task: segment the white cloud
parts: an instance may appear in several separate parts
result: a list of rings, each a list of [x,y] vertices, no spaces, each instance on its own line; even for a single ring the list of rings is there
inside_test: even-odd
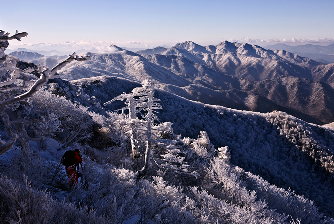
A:
[[[111,45],[115,45],[121,48],[135,51],[143,49],[147,49],[149,47],[153,47],[171,45],[170,43],[160,42],[149,42],[127,41],[123,41],[118,42],[110,41],[92,41],[83,40],[76,42],[72,41],[68,41],[61,43],[54,44],[48,43],[37,43],[39,44],[25,43],[14,41],[10,42],[8,49],[12,51],[17,50],[25,50],[38,52],[47,56],[56,54],[63,55],[70,54],[74,52],[79,53],[85,52],[100,53],[112,53],[116,52],[115,48]]]
[[[141,44],[141,42],[131,41],[128,43],[133,44]]]
[[[63,55],[70,54],[74,52],[79,53],[87,52],[98,53],[113,53],[117,51],[110,45],[115,45],[121,48],[126,49],[133,51],[144,49],[153,48],[159,46],[169,47],[175,45],[177,41],[166,43],[168,42],[155,42],[149,41],[145,42],[131,41],[116,42],[112,41],[92,41],[82,40],[77,42],[72,41],[68,41],[61,43],[54,44],[48,43],[40,43],[36,44],[14,41],[10,41],[10,44],[8,48],[10,51],[19,50],[35,51],[47,56],[52,55]],[[296,44],[305,44],[309,43],[314,44],[320,44],[324,45],[334,43],[334,38],[326,38],[308,39],[304,38],[276,39],[278,38],[270,39],[254,39],[246,37],[241,39],[231,38],[227,41],[234,42],[244,42],[261,45],[268,45],[276,43]],[[200,45],[208,45],[208,43],[201,42]],[[212,44],[219,44],[219,40],[215,43],[209,43]]]

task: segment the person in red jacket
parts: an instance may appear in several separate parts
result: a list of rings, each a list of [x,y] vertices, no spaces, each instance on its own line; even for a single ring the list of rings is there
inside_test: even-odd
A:
[[[70,186],[73,187],[77,185],[78,181],[78,174],[79,164],[83,163],[82,162],[82,158],[81,158],[79,149],[75,149],[74,152],[74,157],[72,161],[72,165],[68,166],[65,166],[65,169],[68,177],[70,181]]]

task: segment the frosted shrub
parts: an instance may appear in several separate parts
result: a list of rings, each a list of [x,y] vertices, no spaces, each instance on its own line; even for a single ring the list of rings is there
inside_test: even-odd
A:
[[[56,224],[75,223],[91,223],[102,224],[107,222],[103,218],[96,216],[94,212],[87,213],[87,209],[78,209],[73,204],[64,202],[60,203],[52,199],[50,195],[43,191],[37,191],[32,188],[29,182],[25,179],[24,187],[2,175],[0,177],[0,220],[1,223],[52,223]]]
[[[46,181],[48,175],[46,166],[45,165],[37,153],[34,153],[31,149],[27,149],[25,150],[16,150],[15,152],[11,152],[15,154],[12,158],[11,164],[8,170],[9,172],[9,176],[14,179],[23,182],[23,178],[24,174],[27,178],[35,180],[33,181],[39,183]]]
[[[197,187],[193,187],[192,189],[194,197],[192,198],[197,202],[197,206],[201,208],[199,212],[200,216],[198,218],[200,223],[262,223],[284,223],[287,217],[286,216],[282,216],[272,211],[262,210],[255,211],[251,208],[238,205],[225,200],[221,200],[209,194],[204,190],[199,191]]]
[[[247,179],[248,185],[252,186],[253,189],[260,195],[263,200],[265,200],[269,207],[275,208],[277,212],[282,213],[289,215],[293,220],[298,220],[302,223],[334,223],[334,220],[329,218],[324,218],[322,214],[319,213],[318,209],[314,206],[313,202],[309,200],[302,196],[297,195],[293,192],[285,190],[281,188],[276,187],[275,185],[271,185],[260,177],[253,174],[246,172]]]
[[[256,199],[255,192],[249,192],[246,190],[244,185],[240,179],[240,174],[235,171],[236,167],[233,167],[216,158],[212,162],[211,167],[209,173],[215,182],[222,184],[223,193],[227,200],[229,200],[233,203],[249,207],[254,203]]]
[[[195,206],[191,199],[182,193],[182,189],[179,187],[170,186],[160,177],[153,177],[154,181],[153,186],[154,190],[154,194],[159,198],[160,203],[159,210],[161,210],[161,215],[157,217],[164,223],[196,223],[196,222],[192,213],[194,209],[199,210]]]
[[[332,173],[334,172],[334,161],[333,159],[334,155],[334,151],[328,149],[327,151],[328,146],[324,144],[323,140],[317,141],[315,139],[322,139],[326,133],[328,140],[331,139],[333,142],[333,137],[331,137],[330,131],[327,131],[321,128],[311,124],[307,124],[303,121],[292,117],[285,113],[281,112],[277,112],[275,113],[271,113],[271,116],[267,118],[269,120],[278,127],[280,131],[280,135],[286,136],[287,140],[295,145],[299,149],[303,152],[316,163],[320,163],[321,166],[329,172]],[[326,150],[322,150],[324,147]]]
[[[79,208],[75,205],[71,203],[67,203],[63,202],[60,203],[58,202],[56,207],[55,208],[53,219],[48,223],[61,224],[75,223],[90,224],[98,224],[117,223],[112,220],[111,221],[111,222],[107,220],[103,217],[97,215],[95,211],[93,210],[88,209],[87,207]]]
[[[26,180],[26,187],[22,189],[19,184],[14,182],[10,180],[6,177],[1,175],[0,178],[0,196],[1,200],[0,207],[0,219],[1,223],[46,223],[51,220],[54,214],[54,208],[56,204],[47,193],[43,192],[35,192],[28,182]]]
[[[225,162],[223,163],[229,163],[230,161],[231,156],[230,154],[230,150],[228,146],[224,146],[226,147],[222,147],[218,148],[218,158],[222,160],[223,161]]]
[[[94,112],[88,112],[92,119],[94,123],[93,128],[93,133],[88,144],[91,146],[101,150],[106,150],[110,147],[120,146],[127,141],[128,137],[127,136],[127,131],[124,126],[124,116],[121,114],[113,113],[109,112],[104,115],[98,114]]]
[[[30,181],[32,186],[41,190],[48,189],[66,189],[68,184],[68,180],[66,175],[62,172],[63,166],[57,161],[51,161],[43,160],[39,155],[39,154],[28,148],[27,150],[16,150],[11,152],[13,155],[10,160],[10,164],[5,171],[8,176],[9,177],[22,184],[24,181],[23,177],[25,177]]]
[[[252,212],[258,217],[271,217],[272,220],[281,220],[280,223],[284,220],[292,222],[298,222],[298,219],[302,223],[320,223],[333,222],[333,219],[324,219],[312,202],[302,196],[297,195],[293,192],[271,185],[260,177],[245,171],[238,167],[231,166],[222,161],[217,158],[215,158],[212,163],[210,170],[207,170],[213,182],[205,187],[218,198],[224,199],[226,201],[241,207],[241,208]]]
[[[283,216],[269,209],[266,202],[262,200],[259,200],[256,191],[251,191],[247,189],[247,185],[243,180],[242,169],[237,167],[231,166],[218,158],[215,158],[212,162],[211,167],[208,172],[214,184],[211,187],[207,186],[210,191],[217,197],[222,199],[230,203],[239,207],[253,219],[257,220],[262,217],[265,217],[263,221],[265,223],[271,223],[270,220],[276,220],[281,222],[287,218],[283,214]],[[249,219],[249,217],[245,219],[245,221]],[[221,187],[221,191],[220,189],[216,187]],[[234,214],[237,216],[239,214]]]
[[[93,124],[91,117],[87,114],[87,108],[80,106],[75,105],[71,102],[67,100],[63,97],[58,97],[45,90],[39,90],[32,98],[35,107],[39,108],[41,110],[52,111],[53,114],[57,116],[58,119],[61,123],[60,127],[62,134],[58,133],[58,137],[62,142],[66,142],[66,146],[90,137],[91,128]]]
[[[194,140],[191,144],[191,145],[196,153],[201,157],[206,158],[211,158],[213,155],[215,151],[214,147],[211,143],[209,139],[208,135],[205,131],[201,131],[200,134],[200,135],[197,140]]]
[[[136,176],[134,172],[126,169],[121,169],[106,165],[96,165],[94,162],[87,160],[84,168],[83,175],[87,184],[83,183],[76,189],[70,193],[69,197],[78,204],[96,212],[96,214],[105,217],[111,223],[125,223],[129,222],[136,217],[144,223],[194,223],[194,219],[182,211],[179,211],[179,206],[174,206],[175,203],[182,203],[183,194],[179,192],[179,188],[172,187],[167,185],[161,180],[152,183],[146,180],[136,180]],[[162,196],[166,193],[171,201],[170,205],[167,201],[167,196]],[[183,220],[191,220],[185,222]]]
[[[154,126],[153,129],[155,133],[157,133],[158,136],[157,137],[161,139],[175,139],[174,134],[171,122],[164,122]]]

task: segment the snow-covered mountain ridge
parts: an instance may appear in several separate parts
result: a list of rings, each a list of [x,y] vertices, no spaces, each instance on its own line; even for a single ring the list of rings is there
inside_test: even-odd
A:
[[[174,46],[160,54],[169,55],[176,55],[185,57],[198,63],[203,63],[211,68],[215,69],[238,78],[245,78],[256,81],[278,77],[284,75],[289,75],[304,78],[313,79],[313,75],[308,69],[322,64],[321,63],[281,50],[274,51],[265,49],[256,45],[253,45],[245,43],[233,43],[226,41],[221,43],[216,46],[211,46],[203,47],[192,42],[188,41]]]
[[[239,109],[267,112],[278,110],[285,111],[309,122],[320,124],[334,122],[334,110],[332,106],[333,98],[331,83],[333,75],[333,65],[326,65],[283,51],[276,51],[266,50],[255,45],[225,42],[215,46],[203,47],[192,42],[186,42],[178,44],[162,53],[151,55],[144,54],[140,55],[130,51],[122,50],[112,54],[91,54],[91,60],[83,63],[74,63],[65,68],[63,72],[59,73],[62,78],[70,80],[101,75],[108,75],[126,78],[133,81],[140,82],[146,79],[151,79],[157,81],[161,88],[192,100]],[[309,88],[301,88],[306,85]]]

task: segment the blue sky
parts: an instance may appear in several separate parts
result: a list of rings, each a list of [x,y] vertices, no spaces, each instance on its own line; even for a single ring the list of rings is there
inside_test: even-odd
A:
[[[84,40],[89,42],[106,41],[121,45],[139,45],[170,44],[190,40],[200,44],[217,44],[223,40],[259,39],[265,40],[272,39],[303,39],[334,38],[334,0],[302,0],[235,0],[231,1],[219,0],[167,0],[163,1],[155,0],[138,0],[106,1],[98,0],[92,1],[78,0],[1,0],[1,6],[0,29],[13,33],[17,30],[29,32],[29,36],[22,41],[23,44],[30,43],[50,43],[54,44],[66,42],[79,42]]]

